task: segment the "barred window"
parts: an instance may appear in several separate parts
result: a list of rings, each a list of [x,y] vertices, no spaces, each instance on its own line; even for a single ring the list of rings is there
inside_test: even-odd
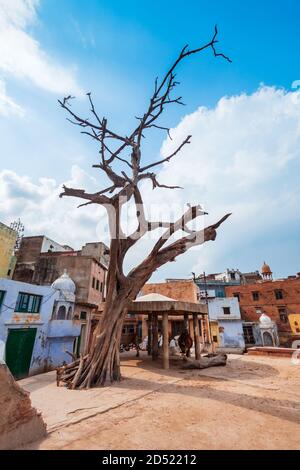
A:
[[[18,296],[18,297],[15,310],[16,312],[27,313],[39,313],[42,299],[42,297],[43,296],[26,293],[20,292]]]

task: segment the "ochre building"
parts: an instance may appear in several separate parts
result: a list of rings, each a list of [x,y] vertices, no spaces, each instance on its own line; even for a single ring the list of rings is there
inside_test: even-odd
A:
[[[12,229],[4,224],[0,222],[0,278],[11,278],[13,273],[15,257],[14,256],[14,249],[17,237],[17,232]]]

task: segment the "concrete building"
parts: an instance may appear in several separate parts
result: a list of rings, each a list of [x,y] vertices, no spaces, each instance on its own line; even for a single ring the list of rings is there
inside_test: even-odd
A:
[[[15,261],[14,253],[14,249],[18,234],[17,232],[4,224],[0,222],[0,278],[11,278],[13,273]]]
[[[72,361],[71,355],[74,351],[76,341],[80,334],[80,322],[74,318],[75,298],[75,284],[66,273],[54,282],[53,286],[41,286],[0,278],[0,343],[6,347],[1,347],[3,358],[14,375],[17,379],[47,371]]]
[[[273,280],[271,269],[265,262],[261,270],[262,274],[262,280],[258,282],[250,284],[237,286],[230,286],[226,287],[226,295],[230,297],[234,296],[238,299],[240,306],[242,318],[245,324],[245,333],[248,339],[254,340],[255,334],[250,332],[257,325],[262,314],[268,316],[277,326],[281,346],[291,347],[293,341],[300,340],[300,274],[283,279]]]
[[[226,286],[239,286],[243,279],[243,274],[238,270],[231,270],[227,269],[224,273],[205,275],[195,278],[195,284],[198,289],[198,300],[201,302],[206,302],[208,306],[209,317],[211,322],[217,322],[219,336],[218,343],[218,347],[224,349],[235,349],[241,351],[245,349],[245,343],[243,333],[243,329],[238,300],[234,297],[226,298]],[[215,337],[216,328],[213,328]]]
[[[244,285],[260,281],[262,277],[258,271],[243,273],[238,269],[225,269],[227,270],[221,273],[209,274],[208,275],[202,274],[194,277],[194,281],[201,290],[214,290],[216,297],[225,297],[225,287],[239,285]]]
[[[77,346],[77,354],[86,353],[89,347],[91,335],[99,319],[100,314],[98,311],[99,307],[105,300],[105,286],[109,255],[109,250],[107,246],[101,242],[88,243],[80,250],[76,251],[67,246],[63,246],[43,236],[37,237],[24,237],[18,252],[17,264],[15,270],[14,279],[39,285],[43,285],[50,286],[66,270],[75,283],[76,287],[75,310],[74,314],[76,319],[80,320],[81,324],[81,332]]]
[[[47,253],[66,252],[75,251],[71,248],[60,244],[52,240],[45,236],[41,235],[39,236],[23,237],[17,254],[17,262],[14,273],[13,279],[18,281],[25,282],[34,283],[34,277],[36,266],[40,256]]]
[[[238,349],[243,351],[245,347],[245,343],[243,333],[243,329],[241,317],[238,300],[235,298],[222,298],[210,297],[207,301],[209,316],[210,321],[217,321],[218,325],[220,341],[219,345],[219,349]]]

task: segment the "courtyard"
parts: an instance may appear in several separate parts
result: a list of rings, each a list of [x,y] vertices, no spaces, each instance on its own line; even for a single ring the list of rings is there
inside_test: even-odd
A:
[[[118,384],[104,388],[98,388],[85,391],[70,391],[63,387],[56,387],[54,372],[24,379],[19,383],[30,393],[33,405],[42,413],[48,428],[48,436],[42,440],[28,445],[26,449],[144,449],[148,450],[155,449],[300,449],[300,387],[299,366],[293,365],[289,358],[273,358],[261,356],[245,356],[229,355],[227,367],[219,367],[198,371],[182,371],[177,364],[168,371],[163,370],[144,354],[140,359],[135,358],[134,353],[124,353],[122,363],[123,380]]]

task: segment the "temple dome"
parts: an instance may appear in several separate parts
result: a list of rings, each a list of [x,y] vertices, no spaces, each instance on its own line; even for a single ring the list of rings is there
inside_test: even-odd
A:
[[[264,327],[272,327],[273,325],[273,323],[270,317],[265,314],[262,314],[259,319],[260,325]]]
[[[55,290],[61,291],[64,293],[71,294],[75,295],[76,286],[74,282],[69,276],[66,269],[64,272],[59,278],[54,281],[51,287]]]
[[[262,274],[272,274],[272,272],[270,266],[264,262],[264,263],[261,270]]]

